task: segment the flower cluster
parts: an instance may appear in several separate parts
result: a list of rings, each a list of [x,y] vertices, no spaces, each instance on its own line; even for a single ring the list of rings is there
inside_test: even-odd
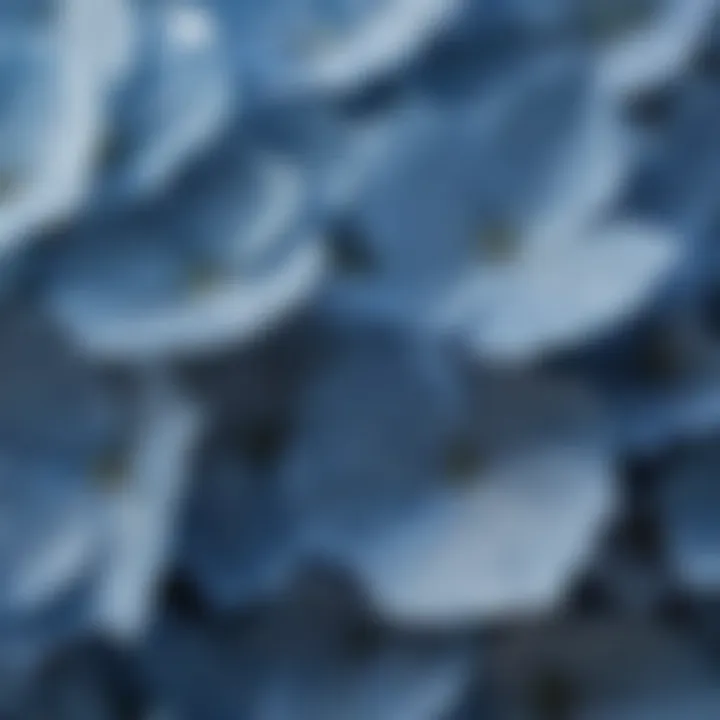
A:
[[[719,718],[720,447],[720,2],[700,0],[0,0],[0,716],[16,720],[686,720]]]

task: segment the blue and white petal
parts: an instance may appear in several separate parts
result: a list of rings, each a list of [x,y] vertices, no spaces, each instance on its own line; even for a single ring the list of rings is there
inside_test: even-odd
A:
[[[453,425],[462,408],[461,386],[447,364],[423,343],[362,333],[358,337],[340,338],[325,372],[308,386],[302,400],[297,433],[291,440],[281,473],[281,486],[287,495],[290,509],[297,516],[303,543],[313,553],[351,552],[369,534],[413,508],[426,497],[434,482],[428,471],[437,455],[441,454]]]
[[[150,372],[144,381],[141,418],[139,422],[137,446],[130,464],[130,481],[113,499],[107,519],[112,548],[102,577],[95,620],[107,631],[125,640],[140,637],[146,632],[154,613],[157,584],[169,562],[177,531],[181,506],[187,495],[190,461],[202,420],[198,409],[182,397],[162,373]]]
[[[84,351],[95,357],[130,362],[207,353],[247,341],[280,322],[312,297],[324,273],[324,256],[305,206],[301,174],[282,160],[253,151],[239,153],[220,148],[221,162],[211,159],[200,173],[189,178],[184,191],[162,203],[155,210],[114,224],[89,227],[73,248],[66,248],[48,285],[49,309]]]
[[[562,599],[571,576],[590,559],[593,546],[612,511],[612,474],[607,458],[588,450],[560,446],[526,454],[476,477],[477,488],[435,501],[414,518],[376,537],[355,561],[372,597],[387,617],[407,623],[450,623],[467,621],[485,615],[520,614],[551,607]]]
[[[174,511],[172,488],[183,473],[185,452],[190,441],[187,418],[179,404],[164,407],[164,417],[151,402],[139,415],[135,389],[123,393],[95,368],[79,358],[43,319],[26,308],[16,314],[6,308],[1,322],[3,339],[2,408],[0,415],[0,458],[2,490],[0,544],[0,570],[2,589],[0,600],[0,635],[20,645],[27,639],[31,648],[67,634],[126,630],[150,595],[150,586],[161,570],[170,519]]]
[[[67,219],[85,198],[90,188],[93,156],[100,132],[106,96],[127,61],[132,25],[124,22],[123,0],[102,0],[92,3],[82,0],[64,0],[47,16],[10,20],[2,30],[2,64],[7,75],[3,91],[6,95],[1,118],[3,141],[0,151],[0,171],[4,179],[4,197],[0,199],[0,249],[11,249],[34,233]]]
[[[593,225],[617,196],[629,167],[630,156],[617,117],[592,87],[577,55],[556,54],[497,83],[477,97],[435,112],[408,114],[407,127],[398,129],[398,149],[369,181],[344,225],[330,232],[330,252],[337,257],[337,278],[326,301],[330,312],[378,315],[416,324],[445,317],[454,322],[453,313],[462,307],[468,335],[472,336],[474,322],[481,323],[487,308],[484,302],[517,272],[546,263],[547,268],[582,257]],[[649,253],[648,266],[658,272],[656,255]],[[516,290],[507,285],[508,296]]]
[[[280,98],[318,91],[328,93],[353,88],[399,69],[440,32],[444,24],[455,15],[460,4],[457,0],[276,0],[236,3],[231,0],[212,0],[237,41],[236,62],[240,72],[255,87],[262,98]]]
[[[182,2],[136,12],[143,32],[137,43],[133,67],[114,96],[111,116],[106,124],[98,150],[100,177],[119,197],[160,193],[182,168],[198,156],[224,130],[239,99],[230,76],[227,42],[216,19],[208,9],[193,2]]]
[[[520,360],[534,357],[549,349],[563,348],[587,342],[618,325],[623,325],[653,296],[675,267],[680,250],[677,239],[655,227],[628,222],[604,228],[594,237],[586,237],[583,244],[557,250],[542,250],[510,267],[491,270],[459,285],[440,317],[442,323],[458,324],[482,356],[498,360]]]
[[[591,11],[599,33],[608,35],[598,49],[598,69],[600,82],[612,95],[625,96],[676,80],[689,65],[708,31],[717,7],[715,0],[594,0],[590,0]]]
[[[563,594],[569,577],[586,560],[594,542],[614,508],[614,478],[608,453],[599,440],[584,398],[522,378],[494,378],[475,398],[479,410],[469,418],[462,409],[462,399],[469,396],[440,363],[408,359],[401,351],[375,350],[375,358],[361,352],[326,372],[309,399],[298,436],[287,457],[286,485],[292,507],[298,512],[304,550],[310,556],[330,558],[355,572],[382,614],[400,622],[439,624],[465,621],[499,613],[547,608]]]
[[[5,315],[2,324],[4,353],[2,386],[3,408],[0,429],[3,471],[2,536],[2,613],[30,613],[83,578],[101,558],[104,549],[98,539],[104,527],[98,513],[102,496],[92,482],[93,464],[123,433],[123,408],[114,404],[101,384],[69,353],[42,322]]]
[[[139,19],[133,9],[133,0],[101,0],[96,3],[89,3],[85,0],[72,0],[77,6],[83,7],[87,18],[85,22],[88,29],[87,44],[91,49],[99,70],[103,72],[105,81],[111,89],[124,80],[134,63],[138,47]],[[64,0],[67,5],[71,0]]]

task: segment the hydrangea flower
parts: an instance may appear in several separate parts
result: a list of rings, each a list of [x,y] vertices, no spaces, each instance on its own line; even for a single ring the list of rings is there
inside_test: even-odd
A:
[[[577,65],[581,58],[564,54],[551,56],[486,89],[480,98],[437,110],[421,108],[398,137],[398,147],[360,193],[353,209],[330,231],[329,244],[338,272],[326,304],[334,314],[387,317],[443,332],[458,333],[482,355],[500,359],[533,357],[551,348],[580,342],[621,320],[648,297],[674,261],[678,248],[662,229],[640,223],[602,220],[626,175],[628,156],[614,113]]]
[[[187,178],[177,193],[146,210],[96,223],[80,230],[75,243],[66,242],[47,281],[48,308],[87,354],[107,359],[134,362],[200,354],[247,341],[285,318],[312,296],[323,275],[324,257],[317,238],[316,222],[307,206],[301,173],[281,159],[245,144],[234,132]]]
[[[717,492],[713,480],[720,431],[717,141],[720,89],[717,1],[698,0],[0,0],[0,715],[4,718],[263,720],[463,720],[485,716],[588,719],[713,716],[719,699],[708,651],[717,651]]]
[[[309,388],[285,462],[282,482],[291,510],[298,514],[299,544],[306,556],[332,559],[355,572],[383,615],[399,622],[450,623],[549,606],[564,592],[567,579],[584,560],[615,502],[609,455],[593,431],[592,406],[572,392],[528,376],[486,377],[475,387],[463,384],[441,359],[421,344],[354,339],[340,346],[336,358]]]
[[[85,633],[94,628],[123,637],[142,631],[152,604],[154,584],[164,559],[184,470],[185,458],[198,421],[193,412],[162,381],[150,382],[145,391],[120,393],[100,372],[75,355],[45,320],[28,309],[5,308],[0,322],[3,345],[0,424],[0,465],[2,481],[0,548],[1,595],[0,600],[0,628],[12,664],[70,634]]]

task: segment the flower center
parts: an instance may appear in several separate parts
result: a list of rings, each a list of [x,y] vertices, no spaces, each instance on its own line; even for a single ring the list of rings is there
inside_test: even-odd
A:
[[[189,296],[194,297],[202,297],[209,294],[218,288],[221,283],[222,274],[216,264],[206,261],[202,261],[194,264],[189,268],[186,278],[186,288]]]
[[[347,221],[343,221],[336,224],[330,232],[328,242],[333,266],[342,275],[349,276],[368,275],[376,270],[376,262],[370,251],[366,240],[354,224]]]
[[[98,170],[107,172],[116,169],[125,163],[132,153],[132,148],[129,138],[116,127],[111,127],[105,129],[95,151],[95,165]]]
[[[92,460],[89,473],[93,485],[105,491],[111,492],[116,491],[125,485],[131,475],[131,457],[126,447],[115,446],[107,448]]]
[[[478,443],[467,437],[457,437],[451,441],[446,449],[444,457],[444,472],[447,483],[453,486],[463,486],[472,484],[487,465],[487,459]]]
[[[494,264],[506,264],[516,259],[520,249],[520,234],[516,228],[508,222],[500,219],[483,224],[475,234],[474,239],[477,253],[482,261]]]

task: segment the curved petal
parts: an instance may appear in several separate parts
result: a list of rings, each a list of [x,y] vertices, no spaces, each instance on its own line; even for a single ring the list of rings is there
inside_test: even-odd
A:
[[[238,4],[224,0],[214,0],[219,13],[240,39],[237,45],[237,62],[240,74],[250,78],[263,97],[284,97],[316,91],[329,92],[353,88],[399,68],[424,44],[439,33],[444,22],[453,16],[460,3],[455,0],[365,0],[358,2],[338,0],[323,3],[276,0]]]
[[[599,63],[599,77],[601,84],[613,93],[627,94],[665,83],[677,77],[691,60],[707,30],[717,3],[712,0],[670,0],[657,2],[657,16],[651,18],[648,24],[631,33],[628,37],[622,37],[601,51]]]
[[[442,24],[452,15],[454,8],[461,4],[456,0],[396,0],[385,3],[385,8],[349,36],[311,60],[305,69],[305,77],[298,78],[299,83],[332,90],[367,81],[381,73],[394,70],[410,59],[419,46],[440,32]]]
[[[564,592],[566,582],[584,560],[613,507],[615,479],[584,394],[530,376],[488,377],[479,389],[466,385],[441,361],[438,366],[419,359],[392,345],[340,353],[338,364],[326,367],[299,414],[299,431],[287,455],[282,479],[290,510],[297,514],[302,553],[335,561],[359,577],[381,613],[394,622],[460,623],[503,611],[548,606]]]
[[[170,386],[167,379],[152,373],[145,381],[144,416],[138,433],[139,439],[132,463],[132,481],[112,503],[110,517],[111,550],[99,593],[96,619],[104,629],[123,638],[136,637],[146,630],[154,604],[156,585],[167,561],[175,532],[179,506],[184,497],[189,460],[201,424],[199,413]]]
[[[238,98],[231,81],[224,39],[213,15],[201,6],[186,3],[161,8],[158,12],[145,12],[142,17],[146,25],[143,43],[137,52],[134,72],[119,91],[113,116],[108,123],[105,156],[100,161],[121,194],[152,194],[163,190],[178,171],[210,144],[227,125]]]
[[[461,623],[485,616],[521,613],[540,607],[549,607],[561,598],[571,577],[586,560],[613,508],[613,478],[605,458],[579,448],[549,448],[514,460],[481,478],[477,487],[429,506],[414,518],[376,537],[354,561],[381,613],[396,621],[415,623]]]
[[[110,68],[124,52],[118,50],[112,63],[107,47],[98,50],[96,39],[107,27],[104,23],[115,16],[119,0],[103,0],[99,3],[89,3],[84,0],[63,0],[51,33],[42,35],[43,52],[39,72],[42,78],[26,85],[29,91],[36,89],[39,94],[34,103],[41,103],[30,123],[37,133],[26,142],[29,146],[26,155],[20,162],[14,158],[10,168],[4,168],[17,187],[5,201],[0,214],[0,251],[11,249],[30,235],[70,214],[87,194],[92,171],[92,157],[99,135],[104,100],[111,74]],[[14,134],[25,134],[27,118],[15,116],[8,121],[15,126]],[[96,11],[103,6],[109,10],[107,15]],[[16,151],[15,146],[2,152]],[[54,141],[62,136],[63,142]]]
[[[629,155],[614,111],[587,81],[578,53],[552,53],[491,85],[479,96],[442,108],[406,115],[398,125],[397,147],[369,178],[342,227],[330,230],[329,245],[341,258],[326,302],[330,313],[377,316],[419,324],[443,309],[446,295],[460,294],[479,277],[476,312],[483,314],[482,292],[490,277],[520,277],[533,258],[547,252],[547,263],[582,252],[574,248],[617,195],[630,166]]]
[[[310,300],[324,274],[324,255],[307,215],[299,174],[282,163],[226,151],[222,145],[220,166],[212,160],[189,179],[186,188],[149,212],[113,225],[90,226],[73,247],[67,247],[50,273],[47,295],[49,309],[85,352],[95,357],[134,362],[152,359],[203,354],[253,338]]]
[[[113,558],[115,539],[107,522],[119,497],[110,488],[126,480],[125,452],[128,446],[138,441],[133,422],[134,393],[119,395],[106,376],[75,355],[50,324],[25,305],[15,309],[5,308],[0,323],[4,352],[0,388],[0,496],[0,571],[2,590],[0,601],[0,624],[17,624],[17,637],[33,636],[32,618],[56,615],[57,632],[74,631],[91,623],[99,571]],[[60,612],[68,597],[72,606]]]
[[[457,327],[472,337],[472,342],[481,355],[498,359],[520,359],[532,357],[550,350],[581,343],[630,318],[667,276],[677,260],[679,249],[674,239],[654,228],[633,223],[614,226],[576,246],[537,254],[516,266],[479,275],[459,288],[449,303],[441,320]]]
[[[280,267],[263,276],[232,282],[209,293],[202,300],[188,299],[166,308],[137,308],[129,313],[94,313],[89,306],[82,316],[72,315],[60,309],[60,320],[72,334],[81,348],[92,356],[105,359],[138,362],[216,351],[251,338],[279,321],[308,299],[317,287],[323,272],[323,255],[316,243],[297,248]]]

